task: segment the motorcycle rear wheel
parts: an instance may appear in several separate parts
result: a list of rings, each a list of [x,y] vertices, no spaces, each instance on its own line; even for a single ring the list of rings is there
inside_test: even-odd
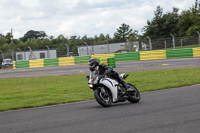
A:
[[[133,91],[135,92],[131,92],[128,94],[129,98],[127,100],[132,103],[136,103],[140,101],[141,95],[140,97],[140,93],[137,88],[133,85],[129,83],[126,83],[135,90]]]
[[[110,107],[112,105],[112,101],[111,96],[108,90],[104,88],[99,89],[99,88],[95,90],[94,91],[94,95],[96,100],[101,106],[106,107]]]

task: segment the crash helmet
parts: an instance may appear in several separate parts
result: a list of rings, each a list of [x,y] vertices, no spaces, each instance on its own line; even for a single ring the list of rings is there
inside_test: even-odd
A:
[[[90,59],[88,63],[90,71],[95,71],[99,64],[98,61],[99,60],[95,58],[91,58],[93,59]]]

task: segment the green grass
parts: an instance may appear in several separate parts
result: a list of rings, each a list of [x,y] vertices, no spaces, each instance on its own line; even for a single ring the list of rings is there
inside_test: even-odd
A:
[[[86,78],[85,80],[85,75],[68,75],[64,76],[58,76],[40,77],[26,78],[4,79],[0,79],[0,111],[10,110],[24,108],[34,107],[72,102],[79,101],[94,99],[93,91],[88,88]],[[190,68],[186,69],[176,69],[162,70],[150,71],[130,72],[128,77],[126,81],[135,85],[140,91],[140,92],[157,90],[169,88],[182,86],[186,86],[200,83],[200,68]]]
[[[178,45],[174,48],[178,49],[191,48],[196,48],[200,46],[200,45],[190,45],[182,46],[182,47]],[[166,48],[169,49],[173,49],[173,47],[169,47],[171,48]]]
[[[176,49],[189,48],[195,48],[200,46],[200,45],[187,45],[185,46],[184,46],[180,47],[182,46],[177,46]],[[172,47],[171,49],[173,49]]]

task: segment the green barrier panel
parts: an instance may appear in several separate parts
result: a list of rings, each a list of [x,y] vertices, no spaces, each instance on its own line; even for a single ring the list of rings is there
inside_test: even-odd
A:
[[[174,58],[182,58],[189,57],[193,57],[193,49],[191,48],[187,48],[189,49],[178,49],[166,50],[166,53],[167,59]]]
[[[98,59],[98,63],[100,64],[100,58],[96,58]]]
[[[55,58],[51,59],[44,59],[44,67],[54,66],[58,66],[58,58]]]
[[[109,58],[107,59],[108,61],[108,66],[114,68],[116,67],[115,62],[115,58]]]
[[[90,58],[90,56],[78,56],[76,57],[75,58],[75,64],[81,65],[82,64],[88,64],[88,62]]]
[[[115,54],[115,58],[116,62],[125,61],[139,61],[140,60],[140,56],[139,52],[134,52],[130,53],[119,53]]]
[[[29,68],[29,61],[16,61],[15,64],[16,64],[16,68]]]

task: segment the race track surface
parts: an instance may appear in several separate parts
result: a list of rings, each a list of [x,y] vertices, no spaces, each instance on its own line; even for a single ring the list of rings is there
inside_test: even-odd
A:
[[[141,94],[142,98],[140,102],[136,104],[132,104],[128,102],[114,104],[111,108],[104,108],[97,104],[95,100],[74,103],[50,106],[37,108],[17,110],[12,111],[0,112],[0,132],[5,133],[198,133],[200,130],[200,85],[196,85],[169,89],[151,92],[146,92]]]
[[[131,72],[149,70],[169,69],[179,68],[183,68],[200,67],[200,58],[182,58],[180,59],[175,59],[157,60],[141,61],[121,62],[116,63],[116,68],[114,68],[115,71],[120,72]],[[73,66],[65,66],[53,67],[33,68],[20,69],[0,70],[0,78],[13,78],[30,77],[49,76],[67,75],[80,74],[88,74],[89,72],[89,70],[88,65],[77,65]]]

